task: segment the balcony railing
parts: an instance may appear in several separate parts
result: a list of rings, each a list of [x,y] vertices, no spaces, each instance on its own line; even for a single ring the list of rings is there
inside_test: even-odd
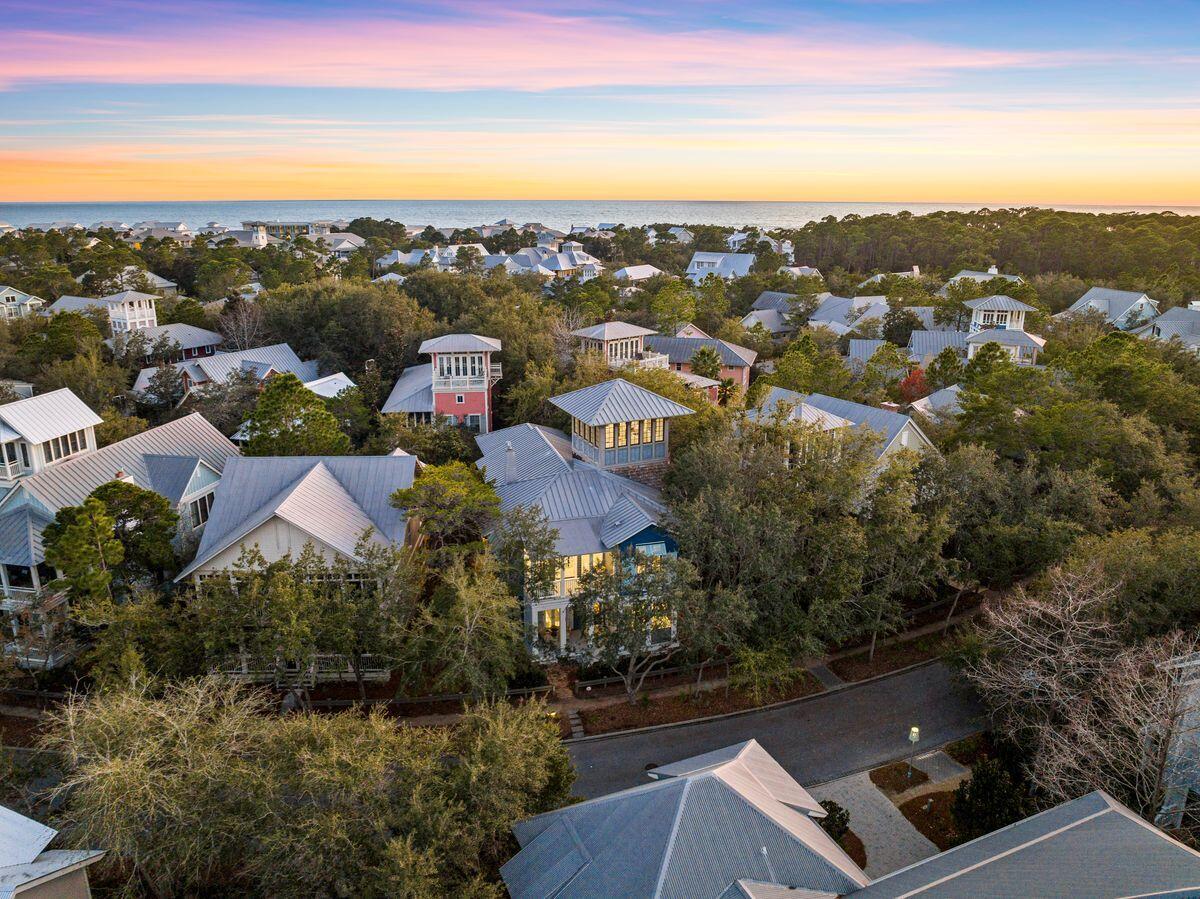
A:
[[[614,357],[609,359],[608,363],[610,368],[617,369],[629,366],[650,369],[664,369],[669,368],[669,355],[660,353],[644,351],[634,356],[624,358]]]
[[[432,386],[435,391],[474,390],[484,390],[502,378],[502,363],[491,363],[487,376],[481,373],[467,376],[442,376],[435,374],[432,381]]]

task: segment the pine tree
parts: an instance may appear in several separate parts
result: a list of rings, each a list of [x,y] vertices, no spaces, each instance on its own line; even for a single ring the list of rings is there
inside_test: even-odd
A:
[[[81,506],[61,508],[54,519],[43,532],[44,549],[46,561],[61,571],[75,603],[82,606],[92,603],[103,602],[112,598],[113,568],[121,563],[124,557],[124,548],[115,535],[116,522],[99,499],[89,496]]]
[[[311,391],[292,373],[282,373],[269,378],[261,394],[246,429],[248,440],[246,454],[251,456],[326,455],[344,455],[350,451],[350,440],[339,428],[337,421],[321,397]]]

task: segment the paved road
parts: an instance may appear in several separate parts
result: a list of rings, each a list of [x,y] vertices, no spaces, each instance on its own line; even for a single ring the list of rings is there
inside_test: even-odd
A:
[[[645,773],[648,763],[665,764],[755,737],[799,783],[810,784],[826,781],[904,756],[908,751],[907,734],[914,723],[921,728],[921,749],[958,739],[978,729],[980,706],[954,684],[948,668],[938,663],[858,687],[852,687],[788,706],[710,722],[592,740],[569,746],[578,775],[574,793],[589,798],[648,782]]]

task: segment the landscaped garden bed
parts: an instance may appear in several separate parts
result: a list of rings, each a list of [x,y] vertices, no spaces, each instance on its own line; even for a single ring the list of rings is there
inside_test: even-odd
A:
[[[890,796],[899,795],[907,790],[920,785],[928,781],[928,775],[920,769],[910,766],[908,762],[895,762],[888,765],[871,770],[869,774],[870,779],[881,791]]]
[[[862,652],[828,662],[828,667],[844,680],[854,682],[898,670],[908,666],[939,657],[948,650],[953,637],[937,634],[923,636],[915,639],[877,647],[873,660],[868,661],[868,652]]]
[[[852,831],[848,831],[838,840],[839,844],[859,868],[865,868],[867,861],[865,847],[861,839]]]
[[[683,721],[754,708],[757,704],[749,694],[736,690],[718,688],[702,691],[697,695],[686,693],[658,699],[640,700],[633,704],[621,702],[594,709],[581,710],[580,714],[586,734],[597,734]],[[809,672],[803,672],[786,691],[770,695],[764,704],[811,695],[823,691],[820,683]]]
[[[944,751],[954,760],[967,767],[972,767],[980,761],[995,757],[995,752],[990,735],[986,732],[981,732],[958,740],[945,746]]]
[[[20,747],[29,747],[35,745],[40,734],[40,722],[36,719],[20,716],[0,715],[0,745]]]
[[[899,810],[914,827],[942,851],[952,848],[961,842],[953,814],[955,792],[951,790],[930,793],[912,798],[899,805]]]

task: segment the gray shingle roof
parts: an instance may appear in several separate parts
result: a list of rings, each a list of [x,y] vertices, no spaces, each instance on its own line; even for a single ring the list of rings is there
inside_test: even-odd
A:
[[[501,340],[472,334],[450,334],[426,340],[419,346],[419,352],[423,354],[446,352],[497,352],[501,350]]]
[[[752,365],[757,357],[757,352],[716,338],[686,337],[674,337],[655,335],[644,338],[646,347],[668,355],[670,364],[689,363],[696,352],[702,347],[710,347],[718,353],[724,366],[738,368],[744,368]]]
[[[195,559],[176,579],[183,579],[273,517],[281,518],[347,557],[353,558],[356,545],[366,528],[373,528],[375,541],[402,543],[408,516],[391,505],[390,498],[395,491],[412,485],[415,472],[415,456],[384,456],[294,457],[240,457],[229,461],[217,490],[214,503]]]
[[[570,332],[575,336],[600,341],[631,338],[655,334],[655,330],[620,321],[604,322]]]
[[[691,409],[620,378],[617,378],[551,398],[550,402],[584,424],[594,426],[645,419],[669,418],[693,414]]]
[[[1053,808],[881,878],[853,895],[862,899],[903,896],[1002,899],[1015,896],[1062,897],[1125,897],[1139,895],[1200,895],[1200,854],[1172,839],[1099,790]]]
[[[1004,295],[993,295],[966,301],[962,305],[972,310],[1001,311],[1022,311],[1029,312],[1036,311],[1035,307]]]
[[[672,776],[657,768],[655,782],[522,821],[513,828],[523,849],[500,870],[513,899],[553,896],[568,899],[650,896],[678,899],[718,897],[737,879],[776,880],[842,895],[866,884],[866,877],[813,819],[825,814],[811,811],[816,802],[753,741],[740,745],[729,759]]]
[[[0,406],[0,421],[32,444],[40,444],[52,438],[100,424],[103,420],[67,387]]]

